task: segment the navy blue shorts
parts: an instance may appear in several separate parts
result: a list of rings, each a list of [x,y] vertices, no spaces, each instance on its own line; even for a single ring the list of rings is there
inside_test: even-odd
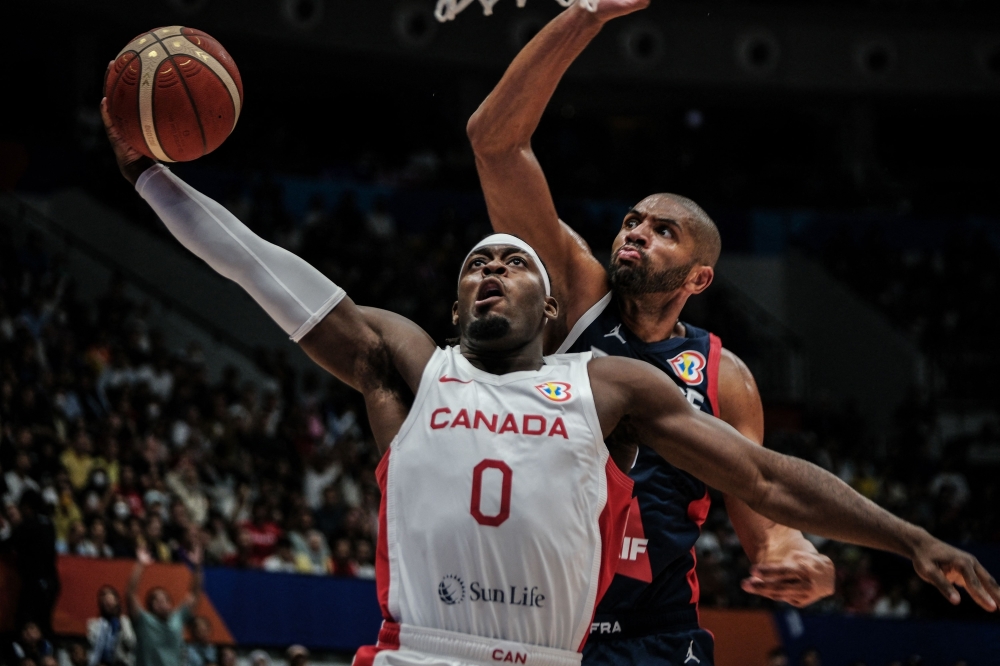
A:
[[[660,666],[714,666],[714,640],[711,634],[703,629],[693,629],[682,631],[633,637],[597,637],[593,633],[583,649],[583,665],[588,666],[626,666],[654,664]]]

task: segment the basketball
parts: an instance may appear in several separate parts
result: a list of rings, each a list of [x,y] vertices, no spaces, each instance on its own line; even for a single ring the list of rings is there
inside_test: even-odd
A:
[[[106,71],[104,91],[111,117],[131,146],[148,157],[164,162],[182,162],[196,159],[214,151],[231,133],[239,117],[243,99],[242,81],[235,63],[219,42],[204,32],[189,27],[169,26],[138,35],[119,53]]]

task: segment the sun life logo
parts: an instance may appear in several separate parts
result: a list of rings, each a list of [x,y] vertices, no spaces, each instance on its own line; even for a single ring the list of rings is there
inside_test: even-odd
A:
[[[696,351],[684,351],[668,361],[669,364],[679,378],[686,383],[690,385],[697,385],[703,382],[704,376],[703,371],[707,364],[704,356],[700,353]]]
[[[449,574],[444,577],[438,586],[438,594],[441,601],[448,605],[455,605],[462,602],[465,597],[465,585],[461,578]]]
[[[570,393],[571,385],[563,382],[547,382],[534,387],[545,397],[554,402],[564,402],[570,399],[573,395]]]

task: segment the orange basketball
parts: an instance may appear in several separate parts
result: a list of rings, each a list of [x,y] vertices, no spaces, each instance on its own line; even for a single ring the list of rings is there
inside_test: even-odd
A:
[[[124,137],[135,149],[149,157],[165,162],[180,162],[194,160],[217,149],[233,130],[239,116],[243,99],[242,81],[235,63],[219,42],[200,30],[171,25],[138,35],[118,55],[106,72],[104,90],[111,118]]]

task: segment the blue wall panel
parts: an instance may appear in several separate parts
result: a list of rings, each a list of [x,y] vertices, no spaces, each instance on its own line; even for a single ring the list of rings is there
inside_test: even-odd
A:
[[[374,581],[217,568],[206,571],[205,590],[238,644],[285,647],[295,642],[315,648],[349,652],[362,645],[375,643],[381,620]]]

